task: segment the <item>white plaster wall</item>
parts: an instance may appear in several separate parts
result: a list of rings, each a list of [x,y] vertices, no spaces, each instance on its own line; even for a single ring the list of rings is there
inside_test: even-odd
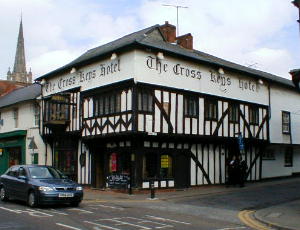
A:
[[[81,87],[81,91],[89,90],[94,88],[121,81],[133,78],[134,74],[134,51],[123,54],[118,54],[117,58],[113,60],[107,59],[100,60],[97,62],[77,69],[75,73],[71,73],[61,74],[46,80],[42,90],[44,96],[46,96],[78,87]],[[104,75],[101,69],[102,67],[106,68],[113,68],[113,71],[110,71]]]
[[[290,176],[296,169],[296,171],[300,171],[299,163],[295,161],[300,161],[300,153],[299,151],[295,152],[294,150],[294,162],[293,167],[285,167],[284,159],[285,153],[285,147],[277,146],[273,146],[272,149],[274,150],[275,156],[275,160],[262,160],[262,178],[268,178],[286,176]]]
[[[213,81],[212,82],[211,71],[217,75],[218,69],[214,69],[205,65],[180,59],[176,59],[165,54],[163,60],[160,60],[161,65],[151,68],[147,67],[150,62],[149,56],[155,58],[157,54],[144,51],[136,50],[135,63],[135,79],[137,82],[141,82],[182,89],[214,95],[246,101],[267,105],[268,103],[268,88],[264,85],[258,84],[257,78],[251,78],[244,75],[238,74],[225,69],[224,68],[225,76],[225,80],[222,85],[219,78],[219,82]],[[174,74],[174,68],[177,64],[179,68],[183,67],[183,74]],[[191,76],[191,71],[201,72],[201,78]],[[251,89],[242,87],[239,86],[250,84],[251,84]],[[156,61],[152,62],[156,64]]]
[[[11,131],[22,130],[27,130],[27,129],[32,127],[38,127],[36,126],[35,126],[34,113],[34,107],[33,102],[27,102],[15,105],[2,109],[0,109],[1,113],[1,117],[3,120],[3,126],[0,126],[0,133],[11,132]],[[16,129],[15,125],[15,122],[13,118],[13,110],[14,108],[18,108],[18,126]]]
[[[300,173],[300,149],[299,147],[295,147],[294,149],[293,162],[293,173]]]
[[[46,163],[46,159],[48,156],[46,157],[46,147],[39,133],[39,128],[37,127],[34,127],[27,129],[26,144],[26,164],[31,164],[32,162],[32,154],[34,153],[38,153],[38,164],[43,165],[48,164]],[[29,145],[32,139],[32,137],[37,147],[37,149],[31,150],[33,149],[29,149]],[[49,155],[49,151],[48,153],[47,155]]]
[[[290,143],[289,135],[282,134],[282,111],[286,111],[290,112],[291,120],[291,124],[292,144],[300,144],[300,102],[299,104],[300,98],[300,94],[295,91],[285,88],[277,86],[271,86],[271,109],[270,132],[270,139],[271,143]]]
[[[3,120],[3,126],[0,126],[0,133],[13,132],[11,131],[25,130],[27,131],[26,142],[26,154],[25,158],[26,164],[32,164],[32,156],[31,158],[32,153],[38,153],[39,155],[38,159],[40,164],[45,164],[45,145],[40,135],[38,125],[35,125],[35,115],[34,117],[35,112],[34,101],[28,101],[30,102],[25,102],[8,107],[1,110],[1,117]],[[13,118],[13,111],[16,107],[18,110],[18,125],[19,126],[15,127],[15,121]],[[37,145],[37,149],[33,150],[29,149],[29,145],[32,139],[33,138],[36,145]],[[48,164],[52,162],[48,160]]]

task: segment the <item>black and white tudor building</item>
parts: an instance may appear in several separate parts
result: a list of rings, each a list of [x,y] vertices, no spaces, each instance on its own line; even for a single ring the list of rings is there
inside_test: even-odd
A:
[[[46,145],[47,164],[52,164],[82,184],[89,184],[95,187],[107,187],[107,176],[114,174],[127,174],[131,176],[133,186],[137,188],[149,188],[149,181],[154,178],[156,187],[162,188],[179,187],[187,187],[206,184],[219,184],[225,182],[227,174],[227,162],[234,155],[241,154],[248,164],[248,181],[255,181],[270,177],[287,176],[300,172],[300,133],[299,129],[300,113],[300,95],[292,81],[230,62],[193,49],[193,39],[190,33],[176,38],[176,28],[166,22],[163,26],[156,25],[126,36],[102,46],[90,50],[72,62],[37,79],[42,84],[42,114],[41,132]]]

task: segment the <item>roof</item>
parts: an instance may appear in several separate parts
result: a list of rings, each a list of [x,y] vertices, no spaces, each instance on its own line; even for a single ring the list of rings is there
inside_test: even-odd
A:
[[[0,97],[0,108],[6,107],[12,105],[22,102],[32,100],[38,97],[41,93],[41,86],[37,84],[32,84],[32,85],[18,89],[15,90],[8,94],[4,96]]]
[[[176,55],[178,57],[184,57],[196,61],[203,63],[209,64],[248,74],[268,81],[278,83],[290,87],[295,88],[295,87],[292,81],[272,74],[247,67],[225,60],[203,52],[196,50],[189,50],[175,44],[168,43],[160,30],[160,25],[155,25],[150,27],[133,33],[125,36],[116,40],[90,50],[68,64],[42,76],[35,80],[39,81],[44,78],[48,78],[57,74],[61,73],[65,71],[70,71],[72,67],[76,67],[81,66],[88,62],[92,62],[96,60],[105,55],[112,54],[110,53],[115,52],[119,49],[128,47],[131,45],[141,46],[143,47],[155,49],[168,53]],[[151,31],[157,30],[161,34],[160,38],[157,36],[151,36]]]
[[[28,85],[28,83],[19,82],[7,80],[0,80],[0,96],[3,96],[9,93],[18,88],[20,88]]]

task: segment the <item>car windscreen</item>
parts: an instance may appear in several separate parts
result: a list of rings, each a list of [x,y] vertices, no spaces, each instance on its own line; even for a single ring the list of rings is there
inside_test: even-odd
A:
[[[31,176],[31,178],[36,179],[60,179],[64,176],[62,174],[53,168],[43,167],[30,167],[28,168]]]

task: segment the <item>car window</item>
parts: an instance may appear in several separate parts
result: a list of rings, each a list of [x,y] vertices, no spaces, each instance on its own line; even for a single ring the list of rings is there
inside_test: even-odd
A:
[[[26,170],[22,167],[20,167],[19,170],[19,175],[17,176],[23,176],[27,177],[27,175]]]
[[[14,166],[12,167],[11,167],[7,174],[7,175],[15,177],[18,177],[18,171],[19,167],[15,166]]]
[[[53,178],[58,179],[62,178],[61,174],[56,170],[54,168],[42,167],[30,167],[29,170],[29,172],[32,178],[39,179],[48,179]]]

